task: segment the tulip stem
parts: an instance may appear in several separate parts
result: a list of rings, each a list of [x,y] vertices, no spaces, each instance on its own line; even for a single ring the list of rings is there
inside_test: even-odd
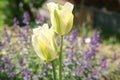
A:
[[[56,80],[56,71],[54,70],[56,70],[55,66],[55,62],[53,61],[52,61],[53,73],[53,77],[54,79],[52,80]]]
[[[60,40],[60,46],[59,59],[59,80],[62,80],[62,53],[63,41],[63,35],[61,35]]]

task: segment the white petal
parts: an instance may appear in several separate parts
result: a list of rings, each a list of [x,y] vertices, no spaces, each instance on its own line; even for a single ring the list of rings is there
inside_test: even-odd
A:
[[[51,2],[47,4],[48,9],[51,14],[53,12],[56,7],[57,9],[57,5],[53,2]]]
[[[64,4],[66,5],[63,6],[63,11],[65,11],[65,13],[68,12],[72,12],[73,10],[73,6],[74,8],[73,4],[72,4],[68,2]]]

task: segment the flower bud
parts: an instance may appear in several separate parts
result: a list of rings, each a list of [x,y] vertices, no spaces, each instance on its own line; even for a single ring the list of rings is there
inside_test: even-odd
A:
[[[68,2],[64,4],[66,5],[62,6],[58,4],[56,4],[52,2],[50,3],[47,4],[50,14],[51,20],[51,22],[53,27],[56,33],[61,34],[59,35],[63,35],[69,32],[71,29],[73,25],[73,19],[74,17],[72,13],[73,9],[74,6],[70,3]]]
[[[54,37],[54,32],[52,28],[49,29],[48,24],[45,24],[41,27],[33,29],[32,42],[33,47],[38,56],[43,60],[47,62],[51,61],[55,59],[57,54],[57,50],[56,43]]]

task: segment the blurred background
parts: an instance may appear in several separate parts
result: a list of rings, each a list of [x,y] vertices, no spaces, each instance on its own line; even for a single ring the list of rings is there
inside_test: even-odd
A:
[[[37,1],[33,0],[0,0],[0,26],[2,29],[3,25],[7,24],[8,26],[12,26],[14,21],[12,20],[16,17],[18,19],[19,23],[20,26],[24,26],[24,25],[23,21],[22,21],[24,17],[23,16],[24,12],[27,12],[29,15],[29,20],[31,27],[34,27],[35,25],[35,21],[37,17],[43,16],[44,16],[46,20],[44,21],[50,23],[49,18],[49,13],[47,9],[46,3],[53,1],[58,3],[63,4],[67,1],[68,1],[74,4],[74,10],[73,12],[75,16],[74,21],[74,27],[78,28],[78,30],[83,30],[80,32],[84,32],[83,29],[86,28],[88,29],[86,30],[96,29],[100,31],[102,36],[101,37],[102,39],[106,39],[110,41],[111,43],[115,43],[117,39],[119,42],[120,38],[120,4],[120,0],[35,0]],[[112,35],[112,39],[111,37]],[[39,13],[39,16],[38,15]]]
[[[33,28],[43,25],[41,24],[47,23],[51,25],[50,19],[50,15],[46,4],[51,1],[63,4],[68,1],[74,4],[74,8],[73,12],[74,16],[74,23],[73,28],[69,34],[64,36],[65,38],[64,42],[65,46],[64,55],[65,58],[64,63],[65,69],[64,73],[66,74],[64,78],[67,80],[80,80],[85,77],[89,77],[88,75],[93,75],[94,78],[96,73],[98,78],[100,73],[101,74],[100,78],[105,78],[100,80],[120,80],[120,48],[119,50],[120,44],[120,0],[0,0],[0,79],[5,80],[3,79],[10,80],[23,80],[22,77],[25,80],[48,80],[48,77],[52,80],[51,67],[51,65],[45,64],[43,66],[43,62],[39,62],[41,61],[35,53],[31,44],[32,27]],[[89,56],[91,60],[87,60],[87,64],[86,62],[83,58],[87,56]],[[38,79],[30,79],[24,78],[25,77],[25,73],[27,77],[31,76],[31,78],[38,77]],[[59,46],[59,37],[56,37],[56,41]],[[92,56],[88,54],[85,52],[89,52],[93,53]],[[100,68],[105,68],[102,73],[100,69]],[[100,79],[87,79],[90,80],[98,80]],[[93,48],[98,48],[97,50],[93,50]],[[93,54],[97,52],[97,55]],[[118,72],[115,74],[116,70]],[[117,74],[117,78],[115,79],[115,78]],[[91,69],[90,65],[92,65]],[[83,76],[79,75],[83,74]],[[93,40],[94,44],[92,42]],[[107,76],[108,79],[106,79]],[[34,65],[32,64],[35,63]],[[87,71],[87,75],[86,74]]]

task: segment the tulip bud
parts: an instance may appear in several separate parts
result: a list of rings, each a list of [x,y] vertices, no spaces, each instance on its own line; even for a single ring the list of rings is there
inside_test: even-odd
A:
[[[38,56],[43,60],[47,62],[51,61],[55,59],[57,55],[57,50],[56,43],[54,37],[54,32],[52,28],[49,29],[48,24],[45,24],[41,27],[33,29],[32,42],[33,47]]]
[[[74,17],[72,13],[73,9],[74,6],[70,3],[68,2],[64,4],[66,5],[62,6],[58,4],[56,4],[52,2],[50,3],[47,4],[50,14],[51,20],[51,22],[53,27],[56,33],[61,34],[59,35],[63,35],[69,32],[71,29],[73,25],[73,19]]]

